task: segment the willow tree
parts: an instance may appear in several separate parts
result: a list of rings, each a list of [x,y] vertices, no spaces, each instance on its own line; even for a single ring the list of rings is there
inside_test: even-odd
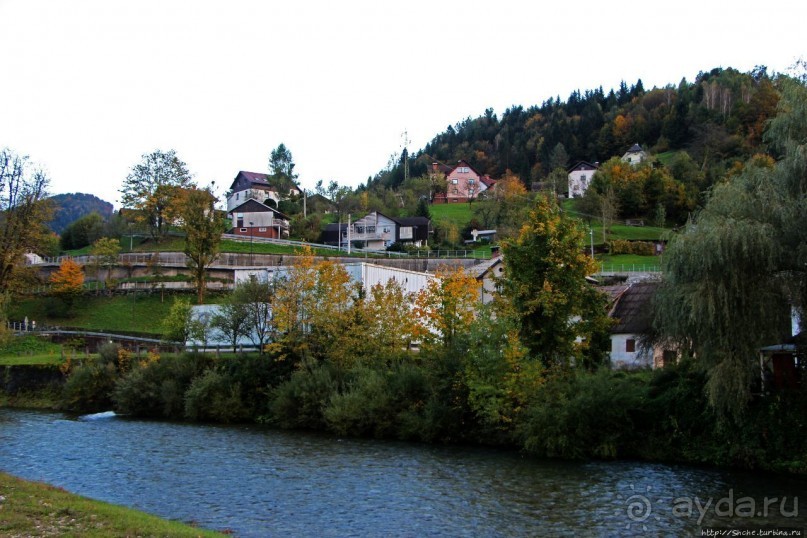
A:
[[[664,282],[657,298],[655,320],[656,340],[672,345],[697,359],[708,372],[707,391],[710,403],[724,418],[739,417],[750,399],[752,383],[758,370],[757,351],[760,346],[779,343],[787,333],[790,306],[803,311],[807,300],[807,87],[793,80],[784,78],[780,80],[782,95],[777,116],[769,125],[765,138],[774,157],[760,154],[751,159],[741,172],[715,187],[703,209],[695,216],[682,233],[672,239],[667,250]]]

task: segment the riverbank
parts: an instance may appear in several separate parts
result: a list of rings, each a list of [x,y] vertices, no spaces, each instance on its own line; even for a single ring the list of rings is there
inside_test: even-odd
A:
[[[107,538],[112,537],[147,536],[196,537],[220,537],[226,534],[196,528],[181,523],[164,520],[152,515],[79,496],[46,484],[28,481],[0,472],[0,534],[7,536],[73,536]]]

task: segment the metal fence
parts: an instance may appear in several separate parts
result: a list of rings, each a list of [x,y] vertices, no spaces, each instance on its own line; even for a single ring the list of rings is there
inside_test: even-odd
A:
[[[599,263],[599,273],[654,273],[661,272],[661,266],[658,264],[626,264],[604,263]]]

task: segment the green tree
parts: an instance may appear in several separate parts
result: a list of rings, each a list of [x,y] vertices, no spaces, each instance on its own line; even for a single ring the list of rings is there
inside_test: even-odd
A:
[[[725,418],[740,418],[751,397],[751,388],[759,368],[757,351],[760,346],[777,343],[787,334],[789,306],[799,309],[803,318],[807,297],[807,136],[807,88],[798,82],[783,78],[779,113],[769,126],[765,138],[779,159],[755,158],[747,163],[742,172],[715,186],[706,204],[681,234],[673,237],[666,252],[664,281],[656,301],[655,340],[696,358],[708,372],[707,392],[710,404]]]
[[[162,321],[162,327],[163,337],[166,341],[173,342],[179,342],[183,345],[189,339],[191,330],[191,303],[186,299],[176,298],[173,303],[167,315]]]
[[[25,251],[35,251],[43,235],[47,233],[44,224],[49,221],[52,210],[50,203],[46,199],[49,180],[43,170],[34,167],[27,156],[21,156],[6,147],[0,150],[0,293],[4,293],[11,288],[15,270],[19,265]]]
[[[93,256],[95,265],[98,270],[103,267],[106,271],[106,276],[105,281],[111,281],[112,267],[117,263],[121,248],[119,240],[110,238],[102,237],[94,242],[91,249],[91,255]],[[97,275],[96,279],[100,280],[100,275]]]
[[[295,182],[298,176],[294,171],[295,165],[291,151],[282,143],[271,152],[269,160],[269,168],[272,179],[273,186],[279,189],[279,192],[285,195],[295,186]]]
[[[191,188],[183,191],[179,203],[179,212],[185,237],[184,252],[188,259],[187,263],[191,271],[194,283],[197,289],[197,304],[203,304],[206,288],[206,277],[208,268],[218,256],[223,224],[223,219],[214,207],[216,199],[209,189],[203,189]]]
[[[124,207],[137,210],[136,219],[148,228],[153,238],[158,241],[164,237],[167,231],[167,227],[173,220],[175,216],[177,198],[181,188],[188,188],[192,186],[192,177],[185,163],[178,158],[174,150],[166,151],[157,150],[149,154],[144,154],[140,163],[135,165],[123,183],[122,194],[122,203]]]
[[[90,245],[103,235],[104,221],[102,216],[98,212],[94,212],[77,219],[68,225],[61,234],[60,243],[62,249],[67,250],[80,249],[86,246]]]
[[[592,259],[584,254],[585,235],[579,223],[567,216],[553,200],[544,195],[539,197],[517,239],[503,242],[505,277],[501,282],[503,296],[511,303],[515,317],[520,320],[519,336],[533,358],[539,360],[547,367],[575,365],[593,367],[603,362],[608,324],[604,297],[586,281],[586,277],[595,271]]]
[[[243,336],[248,338],[250,327],[250,311],[248,305],[240,300],[244,295],[229,294],[218,306],[217,312],[212,316],[211,323],[213,331],[221,337],[226,339],[232,346],[233,352],[236,351],[239,339]]]
[[[246,314],[246,323],[243,334],[250,338],[254,345],[258,346],[260,355],[264,354],[265,344],[269,342],[270,338],[275,332],[274,318],[271,305],[275,294],[274,283],[269,281],[261,281],[255,278],[251,278],[235,286],[231,299],[238,316]]]

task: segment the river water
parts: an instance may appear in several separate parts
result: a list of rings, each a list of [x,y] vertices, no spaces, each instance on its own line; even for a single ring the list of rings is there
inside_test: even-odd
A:
[[[700,536],[701,526],[757,528],[761,524],[804,529],[807,524],[807,480],[774,475],[638,462],[597,462],[581,463],[536,461],[510,452],[478,448],[434,446],[367,440],[344,439],[318,434],[279,431],[255,426],[218,426],[142,421],[106,415],[72,418],[56,413],[0,409],[0,470],[25,478],[43,481],[86,496],[218,530],[231,530],[237,536],[452,536],[487,537],[532,536]]]

